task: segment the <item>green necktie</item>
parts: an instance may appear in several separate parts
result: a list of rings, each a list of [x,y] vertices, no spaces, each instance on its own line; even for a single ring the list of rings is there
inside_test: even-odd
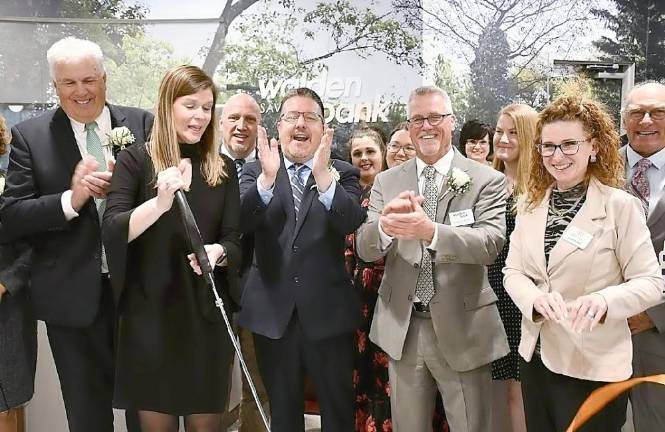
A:
[[[85,124],[86,138],[86,145],[88,154],[94,157],[97,161],[99,165],[98,171],[107,171],[107,164],[105,158],[101,141],[95,130],[97,123],[93,121],[93,122]],[[101,221],[105,207],[105,199],[95,199],[96,207]]]

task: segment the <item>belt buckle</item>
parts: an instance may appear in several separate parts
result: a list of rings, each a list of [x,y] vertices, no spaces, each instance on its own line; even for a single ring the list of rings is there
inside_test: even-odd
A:
[[[413,309],[418,312],[430,312],[430,309],[429,305],[426,305],[421,302],[413,302]]]

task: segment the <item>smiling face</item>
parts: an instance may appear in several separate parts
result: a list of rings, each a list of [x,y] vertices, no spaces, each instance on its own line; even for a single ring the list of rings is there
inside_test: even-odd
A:
[[[380,146],[373,139],[368,136],[353,139],[351,146],[351,154],[352,164],[360,169],[360,181],[361,185],[365,186],[373,184],[375,176],[381,171],[383,162],[383,155]]]
[[[179,143],[195,144],[200,141],[203,134],[210,123],[211,119],[211,113],[214,103],[212,90],[208,88],[193,94],[183,96],[176,98],[173,104],[173,119]]]
[[[386,164],[389,169],[415,157],[415,148],[412,143],[409,131],[400,129],[391,136],[386,155]],[[399,147],[396,152],[393,149],[397,147]]]
[[[644,157],[650,156],[665,147],[665,119],[654,119],[650,114],[644,114],[641,118],[638,114],[646,112],[652,112],[656,110],[665,110],[665,86],[655,83],[649,83],[633,90],[628,97],[625,111],[622,118],[625,129],[626,128],[629,144],[635,151]]]
[[[321,141],[324,130],[324,124],[322,120],[307,122],[304,115],[299,115],[295,123],[290,123],[283,119],[279,120],[277,125],[280,143],[283,153],[288,160],[295,163],[304,163],[312,158]],[[318,104],[313,99],[303,96],[293,96],[285,101],[282,107],[281,115],[291,112],[312,112],[322,115]]]
[[[251,96],[244,94],[240,94],[232,96],[225,104],[220,117],[220,122],[223,144],[235,159],[240,158],[245,160],[255,148],[256,144],[258,126],[260,122],[261,116],[258,105]]]
[[[452,133],[455,123],[455,119],[453,115],[447,115],[441,122],[436,125],[431,125],[428,120],[424,121],[423,125],[419,127],[411,123],[409,125],[409,131],[412,142],[416,149],[417,156],[427,164],[433,164],[437,161],[450,150]],[[437,114],[444,115],[452,112],[449,101],[444,98],[441,94],[435,93],[416,95],[409,101],[408,108],[410,119],[419,118],[425,118],[432,114]]]
[[[566,141],[578,141],[579,149],[576,154],[570,155],[564,155],[559,147],[557,148],[552,156],[542,157],[542,162],[546,169],[555,180],[558,190],[564,190],[572,188],[584,180],[586,174],[590,156],[597,154],[597,146],[595,143],[595,139],[587,140],[588,136],[583,127],[581,121],[562,121],[561,120],[542,125],[541,142],[558,145]]]
[[[105,104],[106,92],[106,75],[93,57],[85,57],[75,61],[61,62],[54,64],[54,85],[62,108],[69,117],[81,123],[89,123],[95,120],[101,113]]]
[[[490,145],[489,144],[489,134],[486,134],[485,136],[479,139],[468,139],[465,144],[465,150],[467,157],[473,160],[477,161],[481,163],[486,163],[487,158],[489,154]]]
[[[519,157],[519,144],[517,131],[514,123],[511,117],[503,113],[499,118],[497,122],[496,131],[494,135],[494,157],[507,163],[516,162]]]

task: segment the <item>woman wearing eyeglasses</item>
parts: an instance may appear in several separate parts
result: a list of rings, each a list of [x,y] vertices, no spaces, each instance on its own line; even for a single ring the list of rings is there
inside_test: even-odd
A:
[[[538,115],[534,109],[524,104],[512,104],[503,108],[499,113],[493,138],[495,151],[493,165],[495,169],[504,173],[506,177],[507,196],[506,203],[506,237],[509,238],[515,227],[515,203],[518,196],[524,192],[529,168],[530,150],[535,140]],[[506,241],[502,250],[493,264],[488,267],[488,277],[490,284],[498,298],[497,305],[501,319],[505,329],[510,349],[508,354],[492,363],[492,375],[496,386],[504,396],[495,398],[495,405],[502,404],[508,406],[501,411],[508,409],[511,432],[521,432],[526,430],[519,372],[519,359],[518,348],[520,340],[521,313],[506,291],[503,285],[503,269],[510,245],[510,241]]]
[[[472,119],[464,123],[460,132],[459,142],[458,146],[463,155],[480,163],[486,164],[490,164],[489,160],[492,153],[492,144],[494,131],[490,125],[483,123],[476,119]]]
[[[570,96],[557,100],[540,113],[536,133],[538,144],[531,148],[532,163],[527,188],[518,205],[518,215],[504,272],[504,286],[522,313],[522,335],[519,351],[523,359],[520,372],[528,430],[552,432],[566,429],[580,405],[591,392],[607,383],[628,379],[632,372],[632,343],[627,318],[663,301],[662,297],[663,283],[640,201],[620,189],[624,183],[624,166],[618,152],[618,137],[610,117],[593,101]],[[627,398],[625,394],[612,402],[579,431],[619,431],[625,421]]]
[[[416,153],[416,149],[413,145],[408,130],[407,122],[400,122],[397,126],[391,133],[387,148],[385,157],[387,168],[391,168],[415,157]]]

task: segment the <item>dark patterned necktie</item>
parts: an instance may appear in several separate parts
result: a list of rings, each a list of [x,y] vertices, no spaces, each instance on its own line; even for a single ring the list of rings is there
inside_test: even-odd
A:
[[[431,255],[428,249],[423,245],[422,257],[419,275],[417,280],[415,293],[422,304],[428,305],[435,293]],[[436,176],[436,170],[432,165],[427,165],[423,172],[425,176],[425,184],[423,194],[424,198],[423,207],[424,211],[431,220],[435,220],[438,194],[437,188],[435,180]]]
[[[245,159],[239,158],[238,159],[234,159],[234,163],[237,171],[238,177],[239,179],[241,174],[243,166],[245,163],[246,162]]]
[[[298,163],[294,163],[289,169],[291,172],[291,183],[296,221],[298,220],[298,215],[304,192],[304,183],[302,180],[301,175],[305,165]]]
[[[650,187],[647,175],[647,170],[652,166],[652,162],[648,158],[643,158],[636,164],[631,181],[631,186],[635,195],[641,200],[646,214],[648,215],[650,192]]]

